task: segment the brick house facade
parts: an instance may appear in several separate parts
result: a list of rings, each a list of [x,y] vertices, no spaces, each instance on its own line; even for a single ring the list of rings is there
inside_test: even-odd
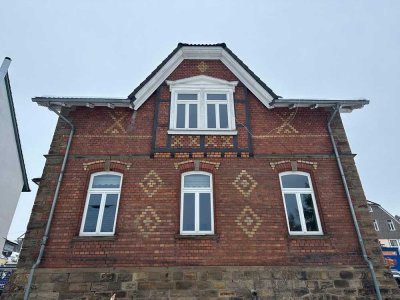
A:
[[[341,111],[351,111],[368,103],[364,100],[335,101],[293,100],[280,98],[243,64],[224,44],[208,45],[179,45],[127,99],[33,98],[39,105],[56,107],[75,127],[70,150],[66,147],[71,126],[60,117],[55,131],[29,224],[18,268],[2,299],[22,297],[29,272],[37,257],[52,203],[64,156],[68,151],[68,157],[43,257],[33,277],[29,299],[110,299],[114,294],[117,299],[251,299],[251,289],[257,290],[258,299],[375,299],[375,294],[370,272],[363,258],[327,126],[336,106],[341,105]],[[395,282],[385,266],[368,213],[367,204],[339,114],[332,121],[333,132],[368,255],[372,259],[384,298],[399,299]],[[96,175],[120,178],[113,191],[96,189]],[[306,179],[306,187],[285,186],[285,175]]]

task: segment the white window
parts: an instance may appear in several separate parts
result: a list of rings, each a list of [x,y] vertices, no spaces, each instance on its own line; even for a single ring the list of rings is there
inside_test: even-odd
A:
[[[369,212],[373,212],[372,206],[368,206]]]
[[[212,175],[205,172],[188,172],[183,174],[182,173],[181,192],[181,221],[180,232],[184,235],[199,235],[214,234],[213,209]]]
[[[395,228],[394,224],[392,220],[387,220],[388,226],[390,231],[395,231]]]
[[[291,235],[323,235],[313,189],[310,176],[308,173],[300,172],[285,172],[280,174],[280,180],[284,205],[286,213],[288,230]]]
[[[113,235],[115,231],[116,218],[118,209],[122,179],[122,174],[111,172],[101,172],[92,174],[89,185],[85,207],[81,226],[80,235],[84,236],[101,235]]]
[[[377,220],[374,220],[373,223],[375,230],[375,231],[379,231],[379,228]]]
[[[217,134],[232,135],[237,134],[236,130],[235,119],[233,93],[237,82],[231,82],[202,75],[174,81],[166,81],[170,85],[171,95],[170,129],[167,133],[174,134]]]
[[[389,240],[390,246],[393,247],[399,247],[399,244],[397,240]]]

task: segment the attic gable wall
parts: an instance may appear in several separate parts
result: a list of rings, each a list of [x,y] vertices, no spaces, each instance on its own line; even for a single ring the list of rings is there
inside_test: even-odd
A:
[[[229,81],[238,81],[239,79],[219,60],[194,60],[186,59],[169,75],[167,80],[176,80],[199,75],[205,75],[222,79]]]

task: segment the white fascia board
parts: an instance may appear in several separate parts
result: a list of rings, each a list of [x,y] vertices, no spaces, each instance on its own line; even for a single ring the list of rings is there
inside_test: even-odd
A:
[[[2,63],[1,67],[0,68],[0,79],[4,79],[8,71],[8,69],[11,63],[11,59],[7,58],[5,58]]]
[[[147,100],[158,87],[177,67],[183,60],[183,53],[181,49],[152,77],[135,95],[136,100],[133,102],[135,110],[138,110],[141,105]]]
[[[262,102],[267,108],[270,108],[270,102],[274,99],[253,77],[234,59],[224,50],[221,60],[235,76],[237,76],[240,81]]]
[[[271,108],[270,103],[274,98],[226,51],[220,47],[182,47],[141,89],[134,95],[136,99],[134,102],[134,109],[137,110],[178,66],[184,59],[213,60],[221,60],[234,75],[268,108]]]
[[[217,60],[222,58],[222,53],[225,51],[220,47],[182,47],[183,59],[188,59],[203,60],[201,59]]]
[[[204,88],[211,87],[214,89],[226,89],[233,90],[238,83],[238,81],[229,81],[204,75],[200,75],[173,81],[165,81],[170,86],[170,90],[174,88],[180,89],[189,88]]]

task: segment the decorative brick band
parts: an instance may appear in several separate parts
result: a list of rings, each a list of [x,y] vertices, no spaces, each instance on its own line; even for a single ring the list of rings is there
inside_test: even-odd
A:
[[[75,135],[75,137],[80,138],[110,138],[110,137],[114,138],[118,138],[135,139],[151,139],[151,136],[142,135],[144,136],[137,135],[137,136],[130,135],[126,134],[128,135]]]
[[[192,153],[184,152],[173,153],[171,152],[154,152],[153,157],[157,159],[172,158],[206,158],[204,157],[212,158],[249,158],[251,153],[247,152],[190,152]]]
[[[273,134],[275,135],[254,135],[251,137],[258,139],[270,138],[285,137],[285,138],[289,137],[293,137],[297,138],[302,137],[327,137],[330,135],[324,134],[309,134],[303,135],[305,134],[293,135],[279,135]]]

